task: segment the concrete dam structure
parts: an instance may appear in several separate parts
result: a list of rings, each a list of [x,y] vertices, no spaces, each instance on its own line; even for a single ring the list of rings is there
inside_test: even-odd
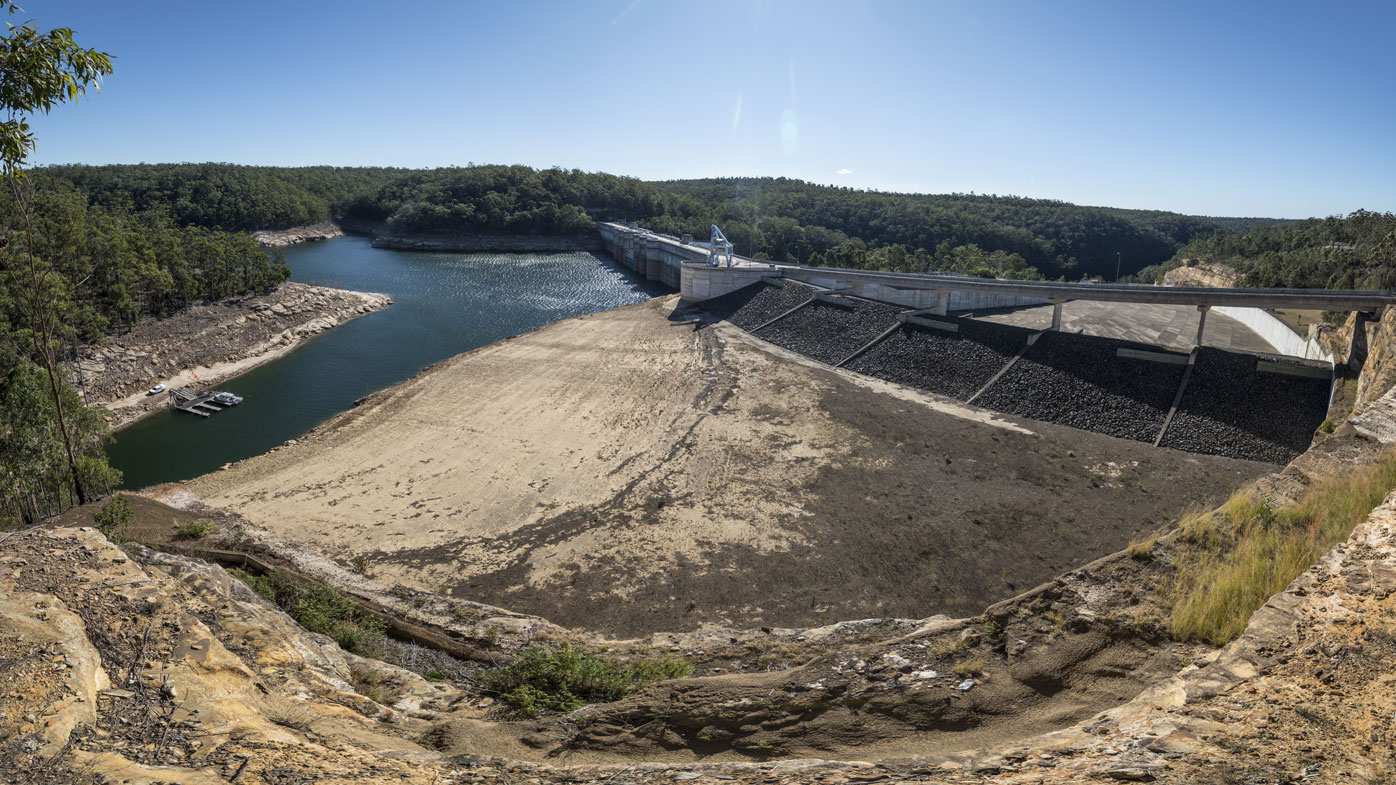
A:
[[[1329,354],[1313,339],[1287,341],[1267,337],[1266,325],[1279,321],[1263,309],[1283,307],[1371,313],[1396,300],[1386,292],[1230,289],[1003,281],[940,275],[897,274],[775,264],[739,259],[731,266],[709,267],[707,247],[615,224],[601,225],[602,237],[618,262],[646,277],[678,288],[685,299],[769,342],[827,364],[950,397],[999,412],[1188,451],[1283,464],[1305,450],[1327,414],[1336,374]],[[1132,340],[1060,331],[1063,305],[1074,300],[1196,307],[1198,316],[1190,351]],[[1214,308],[1251,329],[1275,351],[1256,353],[1204,345],[1208,313]],[[1051,325],[1038,330],[970,318],[955,312],[1050,305]]]

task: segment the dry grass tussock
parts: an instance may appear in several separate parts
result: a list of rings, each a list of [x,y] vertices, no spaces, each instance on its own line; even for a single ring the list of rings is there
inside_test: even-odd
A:
[[[1275,509],[1249,489],[1238,492],[1217,510],[1190,514],[1180,520],[1174,560],[1177,570],[1172,602],[1171,631],[1178,640],[1201,640],[1220,645],[1235,639],[1244,631],[1252,614],[1274,594],[1281,591],[1335,545],[1344,540],[1396,486],[1396,455],[1388,454],[1372,465],[1341,476],[1315,482],[1296,503]]]

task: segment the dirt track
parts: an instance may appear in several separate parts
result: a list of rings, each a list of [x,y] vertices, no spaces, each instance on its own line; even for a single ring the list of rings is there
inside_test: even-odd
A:
[[[619,635],[723,625],[805,626],[837,619],[971,613],[1126,544],[1135,532],[1173,520],[1185,507],[1208,504],[1269,466],[1166,450],[1071,429],[1000,417],[798,358],[725,325],[705,326],[671,315],[674,297],[562,322],[452,359],[370,399],[294,444],[189,483],[196,495],[344,560],[363,554],[375,576],[547,617],[561,624]]]

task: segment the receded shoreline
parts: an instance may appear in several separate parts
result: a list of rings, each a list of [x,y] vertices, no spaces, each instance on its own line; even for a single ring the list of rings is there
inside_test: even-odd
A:
[[[145,319],[127,333],[112,337],[104,344],[80,347],[77,361],[69,366],[69,380],[82,391],[88,403],[109,410],[112,429],[120,429],[169,405],[167,395],[147,395],[146,390],[161,382],[170,387],[212,385],[289,353],[314,335],[392,304],[389,296],[286,281],[269,294],[198,305],[164,319]]]

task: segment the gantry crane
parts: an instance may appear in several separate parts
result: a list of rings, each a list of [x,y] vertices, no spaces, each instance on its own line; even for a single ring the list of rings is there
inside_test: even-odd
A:
[[[710,267],[722,266],[725,260],[725,266],[731,267],[733,262],[733,253],[734,247],[716,225],[711,225],[710,243],[706,244],[710,248],[707,262]]]

